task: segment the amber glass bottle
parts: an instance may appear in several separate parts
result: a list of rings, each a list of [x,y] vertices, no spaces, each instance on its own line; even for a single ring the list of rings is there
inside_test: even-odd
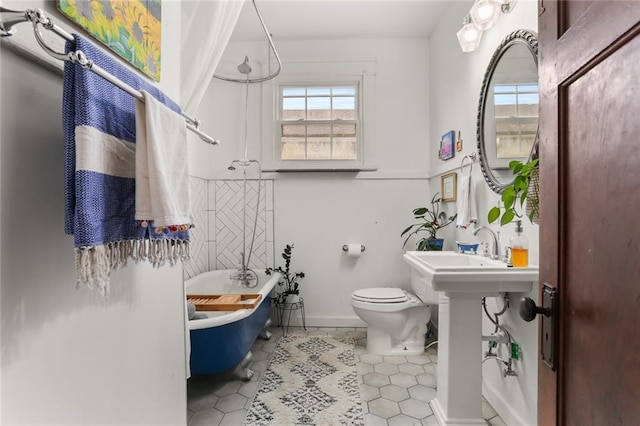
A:
[[[527,237],[523,236],[522,233],[523,229],[521,220],[516,220],[516,234],[510,238],[510,242],[512,257],[512,261],[513,267],[528,267],[528,241]]]

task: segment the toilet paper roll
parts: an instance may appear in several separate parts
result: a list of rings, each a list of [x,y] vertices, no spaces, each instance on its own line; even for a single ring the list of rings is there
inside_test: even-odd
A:
[[[350,257],[360,257],[362,253],[362,245],[360,244],[348,244],[347,247],[347,256]]]

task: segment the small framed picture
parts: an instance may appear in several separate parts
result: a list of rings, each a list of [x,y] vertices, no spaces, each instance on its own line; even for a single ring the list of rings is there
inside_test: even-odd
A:
[[[441,176],[441,198],[443,202],[456,201],[457,197],[457,172],[452,172]]]
[[[454,157],[455,151],[455,131],[451,130],[443,135],[440,144],[441,160],[447,160]]]

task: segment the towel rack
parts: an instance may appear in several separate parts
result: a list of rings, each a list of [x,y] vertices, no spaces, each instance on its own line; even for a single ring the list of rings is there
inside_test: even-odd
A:
[[[50,48],[45,42],[40,30],[40,26],[45,29],[51,31],[62,38],[71,41],[75,40],[73,36],[62,29],[55,24],[52,19],[47,17],[42,9],[28,9],[24,11],[13,11],[0,6],[0,37],[8,37],[13,35],[15,31],[14,25],[25,22],[32,22],[34,34],[37,42],[42,49],[48,54],[54,58],[63,61],[70,61],[78,64],[82,67],[91,71],[128,93],[137,99],[144,102],[144,98],[141,92],[133,88],[108,72],[104,70],[94,63],[80,50],[66,54],[57,52]],[[187,129],[198,135],[204,141],[213,145],[218,145],[219,141],[206,134],[199,129],[200,121],[184,112],[180,112],[186,122]]]
[[[473,163],[477,160],[477,154],[478,153],[474,152],[466,155],[462,158],[460,167],[461,173],[463,177],[465,176],[464,171],[465,160],[469,159],[469,164],[470,168],[469,171],[470,175],[473,167]]]

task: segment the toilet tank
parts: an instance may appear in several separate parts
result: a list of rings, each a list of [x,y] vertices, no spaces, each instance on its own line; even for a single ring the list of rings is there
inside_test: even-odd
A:
[[[425,303],[436,305],[438,304],[438,299],[439,297],[437,292],[433,290],[432,286],[429,279],[414,268],[411,268],[411,287],[414,294],[421,300]]]

